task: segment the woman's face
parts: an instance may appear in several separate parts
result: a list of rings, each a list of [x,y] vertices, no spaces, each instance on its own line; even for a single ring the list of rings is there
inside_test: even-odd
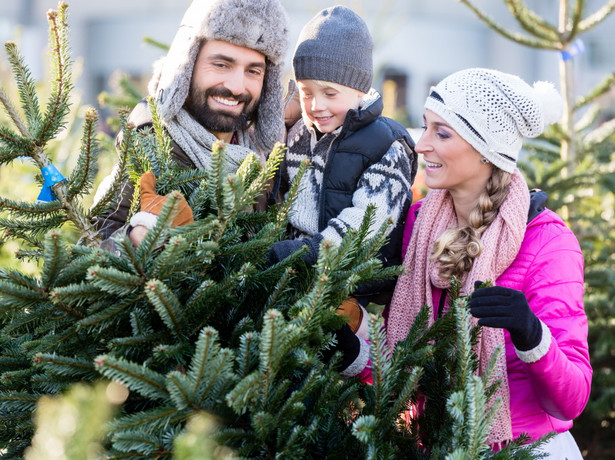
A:
[[[424,131],[415,148],[416,152],[422,154],[425,162],[425,182],[428,187],[434,189],[447,189],[454,198],[461,197],[468,199],[477,198],[485,188],[492,171],[492,165],[481,163],[482,156],[440,117],[428,109],[424,116]]]

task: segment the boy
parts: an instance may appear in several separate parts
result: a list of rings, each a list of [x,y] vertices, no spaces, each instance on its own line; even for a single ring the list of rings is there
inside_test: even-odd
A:
[[[416,173],[417,161],[413,142],[405,128],[394,121],[381,116],[383,105],[381,96],[372,88],[372,40],[365,22],[350,9],[340,6],[323,9],[308,22],[301,32],[293,59],[293,64],[303,116],[289,131],[287,140],[288,150],[281,174],[282,189],[287,188],[293,180],[302,161],[309,158],[312,166],[302,179],[301,190],[290,215],[291,239],[276,243],[270,251],[270,262],[282,260],[306,244],[310,250],[304,254],[304,261],[309,264],[316,263],[320,242],[324,239],[338,245],[347,230],[359,228],[369,204],[376,204],[375,219],[370,230],[375,233],[389,217],[395,224],[389,234],[389,242],[381,249],[380,256],[385,266],[400,264],[403,220],[412,197],[411,186]],[[343,313],[351,318],[350,329],[363,335],[366,325],[364,311],[352,297],[344,303]],[[392,286],[365,286],[353,294],[365,304],[371,299],[385,304],[392,291]]]

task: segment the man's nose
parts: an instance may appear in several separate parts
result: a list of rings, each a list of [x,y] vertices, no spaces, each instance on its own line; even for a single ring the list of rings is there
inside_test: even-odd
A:
[[[245,93],[246,84],[245,83],[245,76],[243,71],[239,69],[235,69],[231,72],[230,72],[225,80],[224,85],[233,95],[237,96]]]

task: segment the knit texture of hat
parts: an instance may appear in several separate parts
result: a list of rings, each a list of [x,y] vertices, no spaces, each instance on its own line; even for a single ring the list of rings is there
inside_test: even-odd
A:
[[[514,171],[524,137],[538,137],[544,130],[546,125],[557,122],[563,110],[563,101],[557,90],[548,82],[537,82],[530,86],[517,76],[489,69],[473,68],[453,73],[431,89],[425,104],[425,108],[434,112],[442,118],[464,139],[469,143],[483,156],[497,167],[510,173]]]
[[[288,47],[289,29],[287,15],[279,0],[193,0],[185,13],[180,26],[166,56],[155,64],[154,73],[148,87],[150,95],[154,97],[163,120],[171,120],[183,106],[189,91],[194,65],[203,39],[223,41],[260,52],[266,57],[267,67],[261,97],[257,111],[257,120],[254,130],[256,142],[264,148],[271,149],[283,131],[283,89],[281,80],[283,59]]]
[[[331,82],[359,90],[365,93],[369,92],[372,84],[373,70],[372,56],[373,42],[366,24],[358,15],[351,10],[342,6],[335,6],[321,11],[308,22],[301,31],[293,59],[294,72],[296,80],[319,80]]]

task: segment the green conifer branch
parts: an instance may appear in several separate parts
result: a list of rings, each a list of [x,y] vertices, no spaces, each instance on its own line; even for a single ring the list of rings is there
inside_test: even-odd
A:
[[[182,332],[185,319],[182,306],[173,292],[160,280],[152,279],[145,286],[145,292],[147,297],[158,313],[165,324],[169,329],[177,338],[181,339],[183,335]]]
[[[519,0],[504,0],[513,15],[526,32],[540,39],[552,42],[556,42],[560,41],[560,36],[556,27],[552,24],[545,20],[527,7],[523,1]]]
[[[473,11],[476,16],[492,29],[501,35],[511,40],[529,47],[541,49],[546,49],[559,50],[558,45],[543,39],[536,39],[523,35],[509,31],[495,22],[494,20],[484,13],[469,0],[459,0],[459,2],[466,5],[469,9]]]
[[[90,267],[87,271],[87,280],[102,291],[110,294],[114,294],[122,296],[128,296],[133,294],[142,288],[144,280],[139,276],[122,271],[112,267],[107,268],[97,265]]]
[[[67,181],[69,185],[67,195],[67,199],[71,201],[78,196],[82,196],[89,193],[91,187],[96,173],[94,166],[98,153],[98,145],[95,137],[96,133],[98,118],[97,111],[90,107],[85,114],[82,140],[80,154],[75,168]]]
[[[138,303],[146,295],[142,294],[135,294],[119,301],[113,302],[106,308],[103,308],[92,312],[85,318],[78,322],[78,327],[84,329],[94,332],[101,331],[110,327],[118,322],[121,313],[126,313],[133,305]]]
[[[575,103],[572,110],[576,111],[590,103],[595,102],[596,99],[610,91],[615,84],[615,72],[608,75],[599,83],[584,96],[579,98]]]
[[[45,237],[45,242],[43,252],[43,260],[44,258],[43,269],[41,275],[41,284],[43,289],[49,290],[55,282],[57,276],[61,269],[67,264],[69,257],[67,250],[62,246],[59,233],[55,232],[49,232]]]
[[[36,84],[24,62],[23,58],[19,53],[17,46],[14,42],[6,42],[5,48],[10,65],[18,88],[21,105],[25,115],[26,122],[24,124],[11,104],[5,103],[3,97],[3,104],[16,125],[22,136],[31,138],[30,133],[34,133],[40,125],[42,121],[39,102],[36,92]]]
[[[39,353],[34,356],[33,360],[37,366],[44,367],[45,372],[74,379],[78,378],[88,381],[93,381],[98,375],[91,360],[75,358],[53,354],[47,354]]]
[[[256,335],[252,332],[247,332],[241,335],[236,360],[235,372],[240,379],[244,378],[253,370],[258,359],[258,344]]]
[[[49,24],[51,60],[53,71],[55,77],[52,82],[52,90],[46,108],[43,120],[39,128],[31,134],[37,139],[37,144],[42,146],[56,135],[58,131],[64,124],[64,119],[69,109],[69,94],[72,88],[71,75],[71,63],[69,55],[67,13],[68,5],[64,2],[59,2],[57,10],[50,10],[47,14]],[[41,168],[48,165],[38,164]]]
[[[0,152],[0,165],[8,163],[24,155],[24,152],[34,149],[34,144],[32,140],[15,135],[8,127],[0,126],[0,141],[4,146]]]
[[[94,362],[97,370],[107,378],[120,381],[130,389],[138,393],[142,396],[156,400],[163,401],[168,400],[169,396],[165,383],[165,377],[157,372],[138,364],[133,363],[124,359],[106,355],[95,358]]]
[[[14,106],[9,99],[4,90],[0,87],[0,102],[15,125],[23,137],[16,136],[7,129],[0,137],[14,139],[14,143],[23,143],[31,137],[26,127]],[[5,45],[7,48],[7,54],[14,43],[9,42]]]
[[[120,155],[117,165],[113,171],[112,185],[107,190],[105,194],[100,197],[90,210],[89,214],[90,219],[103,213],[109,206],[120,194],[123,182],[127,175],[128,161],[129,155],[134,154],[134,147],[136,140],[135,127],[127,122],[127,113],[123,111],[120,115],[122,130],[121,140],[119,149]]]
[[[593,28],[598,24],[607,18],[615,9],[615,0],[608,0],[602,7],[593,13],[588,16],[578,24],[578,33],[580,34],[584,33]]]

